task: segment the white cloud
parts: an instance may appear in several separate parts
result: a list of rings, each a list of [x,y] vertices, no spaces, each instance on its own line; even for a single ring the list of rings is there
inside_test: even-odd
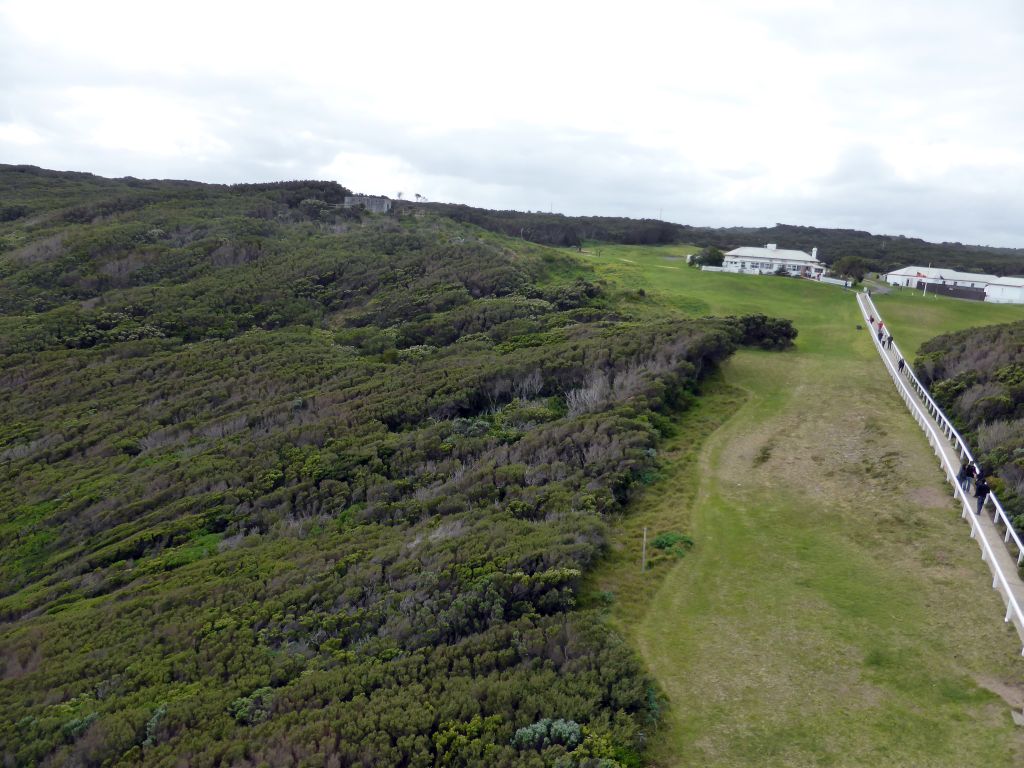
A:
[[[229,144],[213,132],[226,122],[222,115],[205,114],[187,101],[167,94],[134,87],[74,87],[57,96],[61,106],[54,111],[54,117],[84,144],[102,149],[120,151],[161,158],[191,157],[201,162],[212,156],[229,151]]]
[[[824,226],[848,225],[948,239],[951,226],[962,227],[954,239],[1024,246],[1024,205],[1018,199],[1024,173],[1024,7],[1014,0],[865,2],[723,0],[717,3],[520,2],[514,6],[461,2],[393,2],[385,6],[312,2],[290,11],[269,2],[43,3],[10,0],[0,5],[0,145],[5,159],[114,174],[239,181],[335,174],[348,187],[389,194],[402,190],[492,207],[558,208],[569,213],[663,216],[690,224],[770,224],[780,220]]]
[[[4,123],[0,125],[0,147],[4,144],[11,144],[29,147],[38,145],[44,142],[43,137],[33,128],[29,125],[14,123]]]
[[[355,152],[341,152],[336,155],[331,162],[318,170],[318,176],[345,180],[345,184],[355,192],[382,192],[390,196],[401,194],[411,199],[423,185],[424,178],[415,172],[401,157],[392,155],[367,154]]]

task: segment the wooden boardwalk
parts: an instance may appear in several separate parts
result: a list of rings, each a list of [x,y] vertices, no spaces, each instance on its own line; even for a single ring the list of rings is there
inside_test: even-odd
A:
[[[902,355],[896,342],[889,349],[877,339],[877,326],[870,329],[876,349],[905,402],[935,451],[953,494],[961,502],[962,516],[970,525],[970,535],[978,542],[982,555],[993,574],[993,588],[999,591],[1006,606],[1004,621],[1013,623],[1024,644],[1024,581],[1020,577],[1018,567],[1024,559],[1024,547],[1008,522],[1006,515],[993,495],[980,515],[976,514],[976,500],[960,488],[956,480],[962,457],[973,458],[968,447],[910,370],[909,365],[901,373],[898,366]],[[866,324],[870,316],[883,321],[869,295],[857,294],[857,300]]]

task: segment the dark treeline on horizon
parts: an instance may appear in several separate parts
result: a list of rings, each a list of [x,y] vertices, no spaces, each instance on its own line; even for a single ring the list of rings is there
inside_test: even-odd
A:
[[[909,265],[945,267],[953,269],[1002,275],[1024,274],[1024,249],[990,247],[955,243],[935,243],[900,235],[875,235],[865,231],[781,224],[770,227],[703,227],[678,224],[652,219],[586,216],[576,217],[540,212],[496,211],[455,204],[428,203],[423,204],[451,218],[540,244],[575,247],[589,241],[646,245],[685,244],[729,250],[738,247],[776,243],[781,248],[810,251],[817,246],[819,259],[830,265],[842,258],[861,260],[868,271],[887,271]]]
[[[577,248],[586,242],[653,245],[684,244],[728,250],[743,246],[757,246],[772,242],[780,247],[809,251],[816,246],[820,260],[830,265],[842,258],[860,264],[864,271],[887,271],[910,265],[939,267],[1005,276],[1024,274],[1024,248],[993,247],[953,242],[936,243],[901,235],[880,235],[861,230],[817,227],[778,223],[772,227],[707,227],[679,224],[655,219],[597,216],[571,216],[555,213],[484,209],[462,204],[415,202],[395,199],[396,208],[418,207],[488,230],[543,245]],[[217,184],[178,180],[109,179],[84,172],[56,171],[30,166],[0,165],[0,171],[30,175],[42,178],[158,192],[212,189],[234,190],[238,192],[278,190],[279,198],[293,206],[303,199],[318,199],[329,205],[338,205],[351,191],[334,181],[301,180],[259,183]],[[4,199],[0,204],[0,223],[30,215],[31,208]]]

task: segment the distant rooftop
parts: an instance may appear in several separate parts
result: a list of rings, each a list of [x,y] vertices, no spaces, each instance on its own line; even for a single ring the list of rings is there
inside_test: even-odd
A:
[[[886,274],[901,277],[910,277],[956,281],[969,281],[987,283],[997,283],[1008,278],[1001,278],[995,275],[965,272],[944,268],[909,266]]]

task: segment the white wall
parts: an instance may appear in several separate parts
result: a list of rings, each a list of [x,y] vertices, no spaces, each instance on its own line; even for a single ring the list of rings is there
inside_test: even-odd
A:
[[[985,301],[993,303],[1005,303],[1024,304],[1024,287],[999,285],[989,285],[986,290]]]

